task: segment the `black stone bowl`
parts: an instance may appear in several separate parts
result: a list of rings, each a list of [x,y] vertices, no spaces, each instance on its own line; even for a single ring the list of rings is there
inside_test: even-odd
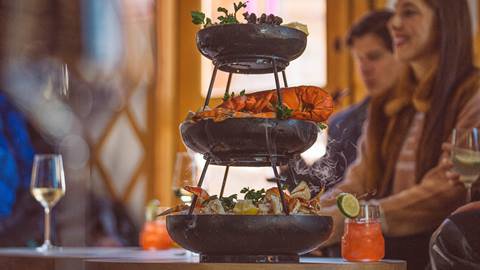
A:
[[[200,254],[204,257],[253,256],[264,255],[282,255],[286,256],[293,255],[293,257],[312,251],[321,245],[331,235],[333,219],[329,216],[303,215],[259,215],[253,216],[239,215],[171,215],[166,218],[168,232],[171,238],[183,248]]]
[[[277,71],[284,70],[290,61],[294,60],[302,54],[306,47],[307,39],[307,35],[301,31],[296,29],[278,25],[258,24],[232,24],[230,25],[220,25],[208,27],[201,30],[197,33],[196,38],[197,47],[204,56],[212,60],[219,69],[227,72],[231,72],[249,74],[260,74],[273,72],[272,64],[272,58],[275,58],[277,62]]]
[[[287,163],[290,158],[305,151],[314,144],[317,138],[318,128],[314,122],[292,119],[281,120],[277,119],[249,118],[231,118],[220,122],[215,122],[210,119],[203,120],[196,122],[185,122],[180,125],[180,130],[183,141],[187,147],[198,153],[211,157],[213,164],[219,165],[242,166],[269,166],[271,157],[277,157],[276,165],[282,165]]]

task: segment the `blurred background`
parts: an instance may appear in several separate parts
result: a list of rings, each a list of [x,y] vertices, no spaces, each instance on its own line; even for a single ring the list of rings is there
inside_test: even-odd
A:
[[[105,212],[126,221],[126,229],[117,224],[116,228],[132,236],[125,244],[135,243],[135,237],[144,221],[146,202],[157,198],[164,207],[180,202],[175,195],[175,180],[183,170],[202,170],[203,157],[195,157],[195,163],[182,164],[179,153],[186,151],[179,134],[179,125],[190,111],[195,111],[201,106],[207,90],[212,70],[212,63],[201,56],[195,45],[195,35],[199,28],[191,22],[190,11],[199,10],[216,19],[217,7],[222,6],[232,10],[233,0],[16,0],[0,0],[0,77],[1,89],[25,116],[31,126],[32,139],[41,152],[58,152],[63,154],[67,186],[66,195],[56,208],[57,237],[63,246],[91,244],[89,230],[99,224],[90,224],[94,216],[102,226]],[[308,25],[309,33],[307,48],[302,56],[293,62],[286,70],[290,85],[310,84],[324,87],[333,95],[346,93],[335,108],[339,110],[363,99],[365,92],[343,39],[351,24],[367,11],[392,7],[392,1],[380,0],[249,0],[247,11],[258,13],[272,13],[282,17],[285,22],[297,21]],[[226,194],[239,192],[240,188],[246,186],[257,188],[272,185],[264,180],[272,176],[271,169],[239,168],[231,171]],[[273,75],[233,75],[232,91],[274,89]],[[223,173],[223,168],[211,168],[206,179],[206,187],[212,194],[219,191]],[[480,8],[476,0],[471,0],[471,6],[475,29],[476,61],[480,61],[480,36],[477,32],[479,22],[477,14]],[[214,86],[213,104],[220,102],[228,74],[220,72]],[[324,153],[325,138],[321,137],[313,149],[304,154],[305,159],[313,161]],[[59,85],[57,76],[64,63],[68,66],[68,85]]]

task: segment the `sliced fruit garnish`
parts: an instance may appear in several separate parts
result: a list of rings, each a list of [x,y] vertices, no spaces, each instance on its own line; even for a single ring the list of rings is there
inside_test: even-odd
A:
[[[239,200],[236,204],[233,210],[234,213],[240,215],[255,215],[258,213],[259,209],[253,204],[252,200]]]
[[[299,30],[303,32],[304,32],[308,37],[309,33],[307,25],[297,22],[290,22],[292,23],[287,23],[282,25],[288,27],[293,28]]]
[[[353,195],[349,193],[341,193],[341,194],[337,196],[337,205],[339,209],[342,214],[349,218],[353,218],[357,217],[360,213],[360,205],[358,199]]]

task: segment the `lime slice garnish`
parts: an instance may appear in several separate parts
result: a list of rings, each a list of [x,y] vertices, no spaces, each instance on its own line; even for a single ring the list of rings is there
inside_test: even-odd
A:
[[[337,198],[337,205],[339,209],[342,214],[349,218],[354,218],[358,216],[360,212],[360,207],[359,202],[355,196],[349,193],[341,193]]]

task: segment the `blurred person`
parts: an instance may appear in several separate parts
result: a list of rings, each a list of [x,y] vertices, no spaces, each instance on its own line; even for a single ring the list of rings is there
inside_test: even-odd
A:
[[[362,127],[367,116],[367,111],[371,98],[379,95],[384,92],[392,89],[397,80],[398,74],[402,68],[402,63],[396,60],[394,56],[392,39],[388,29],[387,24],[393,13],[386,11],[373,11],[364,16],[352,26],[346,38],[346,42],[351,51],[358,71],[367,91],[367,95],[363,100],[332,116],[329,121],[328,132],[328,141],[325,156],[314,162],[310,169],[296,169],[296,178],[300,180],[307,178],[310,182],[322,187],[326,178],[330,179],[328,183],[335,183],[341,181],[346,170],[357,157],[357,142],[362,132]],[[325,174],[324,168],[332,169]],[[300,168],[305,168],[307,164],[301,164]],[[325,175],[318,174],[322,171]]]
[[[363,100],[332,116],[329,122],[328,135],[330,141],[327,147],[328,151],[327,158],[331,160],[336,156],[335,176],[334,174],[335,181],[341,181],[346,170],[356,158],[356,148],[358,140],[362,132],[362,128],[367,116],[367,109],[369,105],[371,97],[377,96],[386,91],[391,90],[396,83],[399,71],[401,70],[402,64],[396,60],[393,54],[393,50],[392,39],[388,30],[387,24],[393,13],[389,11],[373,11],[364,16],[355,24],[351,28],[347,38],[347,44],[349,47],[358,71],[367,91],[367,95]],[[323,163],[321,159],[317,163],[320,167]]]
[[[32,246],[40,242],[42,238],[41,234],[42,230],[40,225],[43,219],[42,209],[30,194],[30,178],[35,150],[30,138],[29,130],[26,119],[11,103],[7,95],[2,91],[0,91],[0,156],[2,167],[0,174],[0,246]]]
[[[4,69],[3,75],[5,87],[9,88],[5,95],[0,97],[11,97],[12,103],[8,102],[8,111],[0,110],[0,117],[11,120],[13,115],[19,124],[12,121],[2,124],[6,131],[13,129],[17,132],[24,130],[25,136],[7,136],[15,141],[8,148],[15,156],[17,152],[25,152],[26,147],[33,145],[32,152],[47,153],[59,152],[63,154],[67,165],[69,157],[77,157],[81,154],[74,146],[70,149],[62,149],[64,138],[80,132],[82,127],[66,99],[56,87],[52,87],[52,81],[49,75],[52,69],[59,64],[60,60],[49,55],[32,59],[14,59]],[[73,171],[66,167],[66,197],[75,202],[73,205],[66,205],[62,199],[52,214],[56,216],[51,220],[55,223],[52,230],[54,243],[67,246],[66,241],[71,243],[75,240],[75,246],[127,246],[138,245],[138,230],[122,202],[99,195],[84,185],[90,175],[86,174],[74,175]],[[23,185],[17,185],[17,190],[12,191],[21,194],[12,200],[12,211],[0,223],[0,246],[35,246],[42,242],[43,236],[43,225],[42,208],[29,192],[30,179],[26,179]],[[30,178],[32,168],[31,159],[26,166],[17,161],[18,172]],[[69,83],[79,88],[83,83],[74,74],[70,73]],[[11,188],[17,182],[14,177],[4,179]],[[37,219],[36,211],[40,213]],[[81,177],[80,181],[74,181]]]
[[[442,152],[442,143],[448,141],[453,128],[469,128],[480,126],[480,112],[479,73],[473,64],[473,39],[469,8],[466,0],[451,1],[439,0],[397,0],[395,6],[395,13],[389,24],[396,57],[407,64],[395,89],[372,98],[366,125],[366,132],[361,136],[358,158],[348,171],[344,181],[335,186],[321,197],[324,213],[334,218],[334,229],[331,238],[326,242],[326,246],[339,242],[343,231],[344,219],[335,204],[336,196],[342,192],[349,192],[368,199],[374,204],[378,204],[381,210],[383,232],[386,238],[386,258],[407,260],[408,269],[424,269],[428,261],[428,244],[432,231],[454,210],[464,202],[465,187],[451,182],[446,175],[450,168],[441,159],[442,155],[448,156],[448,152]]]
[[[0,27],[0,87],[10,98],[12,107],[29,127],[30,140],[33,145],[33,151],[46,153],[61,152],[64,156],[67,192],[65,198],[60,201],[53,213],[56,217],[51,219],[56,223],[52,232],[56,232],[55,244],[67,246],[131,246],[138,244],[138,230],[122,202],[107,196],[100,196],[88,187],[92,177],[89,160],[90,150],[86,137],[89,127],[105,117],[99,117],[96,112],[108,113],[108,102],[119,93],[119,80],[100,80],[102,73],[93,60],[86,66],[87,41],[81,30],[86,17],[81,13],[84,6],[77,1],[1,1],[0,8],[2,27]],[[18,181],[13,176],[4,179],[9,188],[8,206],[11,211],[0,219],[0,246],[35,246],[43,241],[43,213],[41,205],[33,199],[26,181]],[[60,93],[49,79],[50,68],[58,63],[68,63],[70,86],[67,93]],[[14,155],[27,146],[27,142],[10,145],[9,150]],[[17,170],[29,176],[32,169],[31,165],[20,166],[17,158]],[[126,69],[126,65],[116,65],[116,78],[130,77],[131,73],[119,74],[118,70]],[[48,150],[43,150],[37,145],[49,145]],[[10,129],[14,128],[9,122],[6,128]],[[143,57],[136,61],[144,61]]]

